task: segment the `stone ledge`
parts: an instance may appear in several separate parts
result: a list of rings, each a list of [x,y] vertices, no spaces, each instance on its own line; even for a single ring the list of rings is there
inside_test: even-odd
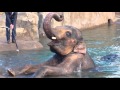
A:
[[[40,42],[36,41],[27,41],[21,40],[17,40],[17,43],[19,50],[38,50],[44,47],[42,45]],[[15,43],[13,43],[7,44],[6,40],[3,38],[4,39],[0,39],[0,52],[5,51],[14,51],[15,50],[16,52],[16,47]]]

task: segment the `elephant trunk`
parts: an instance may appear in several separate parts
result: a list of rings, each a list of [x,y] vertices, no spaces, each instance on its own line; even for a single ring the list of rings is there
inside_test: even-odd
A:
[[[60,14],[54,13],[53,12],[48,14],[47,14],[43,22],[43,28],[46,35],[50,40],[52,38],[52,34],[51,21],[53,17],[56,21],[62,21],[64,19],[63,15],[58,15]]]

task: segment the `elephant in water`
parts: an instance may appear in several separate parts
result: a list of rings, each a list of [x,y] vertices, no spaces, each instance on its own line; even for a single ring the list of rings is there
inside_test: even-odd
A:
[[[57,21],[62,21],[64,18],[64,16],[56,13],[50,12],[52,13],[48,13],[45,18],[43,24],[43,28],[46,35],[51,41],[48,45],[50,48],[51,52],[55,53],[55,55],[49,60],[43,63],[41,63],[37,65],[27,65],[19,70],[9,69],[7,70],[10,75],[14,76],[22,74],[33,74],[33,77],[40,78],[47,76],[53,75],[51,76],[58,75],[62,75],[71,74],[75,71],[79,70],[80,69],[82,70],[94,68],[95,66],[95,65],[92,59],[89,55],[87,51],[86,45],[83,39],[82,34],[80,30],[74,27],[70,26],[58,26],[54,28],[51,28],[51,21],[53,18]]]

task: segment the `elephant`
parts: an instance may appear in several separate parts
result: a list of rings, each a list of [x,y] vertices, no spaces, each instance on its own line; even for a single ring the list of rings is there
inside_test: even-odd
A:
[[[83,41],[82,33],[80,30],[75,27],[66,25],[62,26],[57,26],[54,28],[51,27],[51,20],[54,19],[59,22],[63,20],[64,18],[64,16],[54,12],[51,12],[47,14],[43,22],[43,28],[46,35],[48,39],[52,40],[51,41],[48,45],[50,49],[51,52],[55,53],[52,58],[51,58],[47,61],[39,64],[37,65],[27,65],[19,70],[9,69],[7,70],[9,74],[10,75],[14,76],[22,74],[32,74],[32,76],[36,78],[40,78],[48,76],[52,76],[65,75],[71,74],[78,70],[87,70],[95,67],[95,63],[94,62],[87,51],[86,45],[84,39]]]

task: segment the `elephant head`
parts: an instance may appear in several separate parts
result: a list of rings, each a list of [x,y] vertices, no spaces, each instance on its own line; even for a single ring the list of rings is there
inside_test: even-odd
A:
[[[63,19],[63,15],[60,15],[56,13],[49,13],[45,18],[43,24],[43,28],[47,37],[52,40],[49,44],[48,42],[48,46],[50,46],[50,49],[51,51],[60,55],[68,55],[70,53],[80,53],[85,54],[86,52],[86,47],[82,37],[82,35],[79,29],[76,28],[71,26],[58,26],[54,28],[51,28],[51,21],[53,17],[56,21],[62,21]]]

